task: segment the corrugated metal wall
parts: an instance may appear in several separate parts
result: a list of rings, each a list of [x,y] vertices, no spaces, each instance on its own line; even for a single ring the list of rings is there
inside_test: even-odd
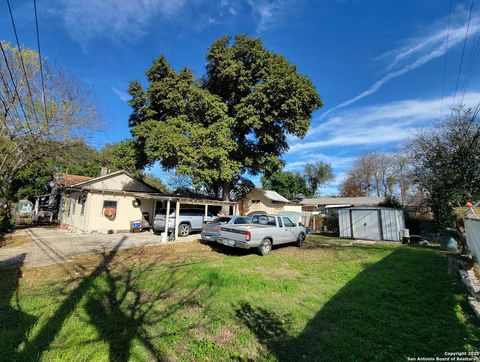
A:
[[[339,225],[340,237],[347,238],[352,238],[374,240],[401,241],[401,229],[405,228],[405,222],[402,210],[370,207],[353,207],[339,210]]]
[[[339,220],[339,234],[341,238],[351,238],[352,236],[351,232],[350,213],[349,209],[340,209],[338,210]]]
[[[379,210],[375,209],[352,209],[351,216],[352,214],[353,232],[353,236],[356,238],[370,240],[381,240],[381,229],[379,215]]]

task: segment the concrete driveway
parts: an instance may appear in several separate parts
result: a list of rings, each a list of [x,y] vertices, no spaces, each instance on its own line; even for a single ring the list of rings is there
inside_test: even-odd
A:
[[[77,235],[63,229],[47,227],[37,227],[28,229],[15,231],[18,233],[26,233],[32,240],[19,246],[5,247],[0,248],[0,267],[5,266],[21,264],[25,266],[40,266],[63,263],[72,261],[73,257],[80,255],[108,252],[115,248],[119,250],[145,246],[174,244],[176,243],[196,240],[200,238],[200,234],[194,234],[184,238],[179,238],[178,241],[163,243],[160,240],[160,235],[156,235],[150,232],[137,233],[133,234],[129,233],[124,233],[105,235],[93,234],[95,235]]]

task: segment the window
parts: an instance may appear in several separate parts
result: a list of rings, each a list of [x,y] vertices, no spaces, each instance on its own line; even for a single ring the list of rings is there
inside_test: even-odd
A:
[[[283,220],[285,227],[293,227],[296,225],[287,217],[283,217]]]
[[[251,202],[253,204],[261,203],[260,202],[260,200],[256,199],[252,199]]]
[[[258,224],[265,225],[276,226],[276,224],[275,217],[272,216],[260,215],[258,220]],[[252,223],[254,223],[253,220]]]
[[[102,215],[104,215],[105,208],[106,209],[114,209],[116,213],[117,207],[117,201],[115,201],[105,200],[103,203]]]
[[[282,220],[279,216],[278,218],[278,225],[279,227],[283,227]]]
[[[229,222],[232,219],[229,217],[218,217],[212,222],[217,223],[224,224]]]
[[[87,197],[86,195],[83,195],[79,197],[79,202],[81,206],[80,215],[83,216],[85,212],[85,208]]]
[[[250,223],[250,219],[245,217],[238,217],[240,218],[235,219],[234,224],[246,224]]]
[[[254,217],[253,215],[252,222],[253,223],[259,223],[259,215],[255,215]]]

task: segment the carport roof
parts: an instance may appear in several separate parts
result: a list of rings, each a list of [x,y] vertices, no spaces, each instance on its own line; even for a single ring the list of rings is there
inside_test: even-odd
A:
[[[115,194],[120,195],[131,196],[145,199],[149,199],[167,201],[167,200],[174,201],[178,201],[181,203],[193,204],[206,205],[234,205],[238,202],[230,201],[226,201],[210,199],[200,198],[194,198],[174,196],[166,194],[156,193],[130,192],[128,191],[110,190],[107,189],[101,190],[84,187],[71,187],[66,190],[69,191],[84,191],[97,193],[104,194]]]

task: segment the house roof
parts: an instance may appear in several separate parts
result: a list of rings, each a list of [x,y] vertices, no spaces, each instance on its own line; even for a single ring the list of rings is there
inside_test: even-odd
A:
[[[54,183],[58,186],[64,186],[69,187],[93,179],[92,177],[86,176],[77,175],[61,173],[54,173]]]
[[[97,182],[116,177],[116,176],[123,175],[127,175],[127,176],[144,185],[153,192],[160,192],[157,189],[149,185],[142,180],[134,176],[123,170],[118,171],[114,172],[94,178],[91,178],[88,180],[72,185],[74,187],[80,187],[83,189],[88,189],[88,186]],[[127,191],[141,191],[139,190],[135,190],[132,189]],[[123,190],[121,191],[125,191],[127,190]]]
[[[306,206],[315,206],[338,205],[351,205],[355,206],[360,205],[366,205],[368,206],[373,205],[377,205],[384,201],[384,197],[321,197],[317,198],[302,199],[299,204]]]
[[[290,201],[278,193],[274,191],[270,190],[258,189],[265,197],[273,201],[277,202],[290,203]]]

